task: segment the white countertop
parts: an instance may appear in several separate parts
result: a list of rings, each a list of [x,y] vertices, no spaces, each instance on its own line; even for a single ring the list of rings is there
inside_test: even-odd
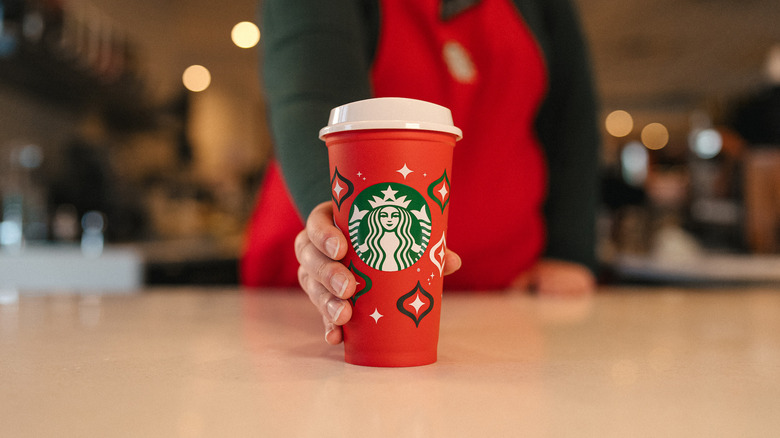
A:
[[[425,367],[390,369],[361,367],[343,363],[343,348],[326,346],[319,317],[301,291],[272,291],[251,295],[234,290],[200,289],[157,289],[129,295],[64,294],[27,296],[6,289],[0,298],[0,434],[15,437],[345,437],[370,436],[415,437],[502,436],[695,437],[708,436],[775,437],[780,427],[780,291],[768,289],[689,291],[682,289],[605,289],[592,299],[573,301],[548,300],[513,294],[472,295],[445,293],[438,363]]]

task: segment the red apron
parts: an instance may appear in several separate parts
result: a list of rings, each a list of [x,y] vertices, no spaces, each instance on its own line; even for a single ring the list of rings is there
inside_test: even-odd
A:
[[[439,18],[439,0],[382,0],[380,39],[371,77],[375,97],[409,97],[433,102],[451,108],[456,126],[463,130],[464,137],[455,148],[451,187],[448,245],[462,257],[463,267],[444,281],[447,289],[503,289],[538,259],[544,245],[544,225],[542,213],[546,181],[546,171],[543,154],[533,129],[535,117],[546,87],[544,62],[538,45],[510,0],[484,0],[447,21]],[[291,205],[283,183],[267,179],[281,179],[273,166],[266,179],[258,206],[250,224],[246,249],[242,262],[242,282],[249,286],[294,286],[297,282],[297,264],[292,249],[295,236],[303,225]]]

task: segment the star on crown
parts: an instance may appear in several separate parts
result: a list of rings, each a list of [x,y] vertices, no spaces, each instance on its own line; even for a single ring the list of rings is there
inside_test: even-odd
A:
[[[389,184],[387,189],[380,192],[384,195],[383,199],[377,196],[373,196],[373,199],[368,201],[368,202],[372,208],[387,206],[395,206],[400,207],[406,209],[412,200],[406,200],[406,195],[401,196],[400,198],[396,198],[397,190],[393,190]]]

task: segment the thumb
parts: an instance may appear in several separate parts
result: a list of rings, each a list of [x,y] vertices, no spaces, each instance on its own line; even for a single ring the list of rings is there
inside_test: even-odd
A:
[[[448,275],[453,273],[457,271],[461,267],[462,263],[461,259],[459,255],[453,251],[446,249],[444,259],[444,264],[443,275]]]

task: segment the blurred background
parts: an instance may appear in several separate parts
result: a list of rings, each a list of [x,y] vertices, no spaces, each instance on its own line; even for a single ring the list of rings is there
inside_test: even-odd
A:
[[[260,82],[256,1],[242,0],[224,3],[201,0],[0,0],[0,197],[2,205],[0,228],[0,287],[122,288],[158,284],[237,284],[237,264],[244,231],[271,148]],[[677,0],[637,1],[577,0],[589,43],[602,111],[603,151],[603,204],[599,220],[599,249],[605,282],[647,283],[780,282],[779,231],[780,221],[780,4],[777,0]]]

